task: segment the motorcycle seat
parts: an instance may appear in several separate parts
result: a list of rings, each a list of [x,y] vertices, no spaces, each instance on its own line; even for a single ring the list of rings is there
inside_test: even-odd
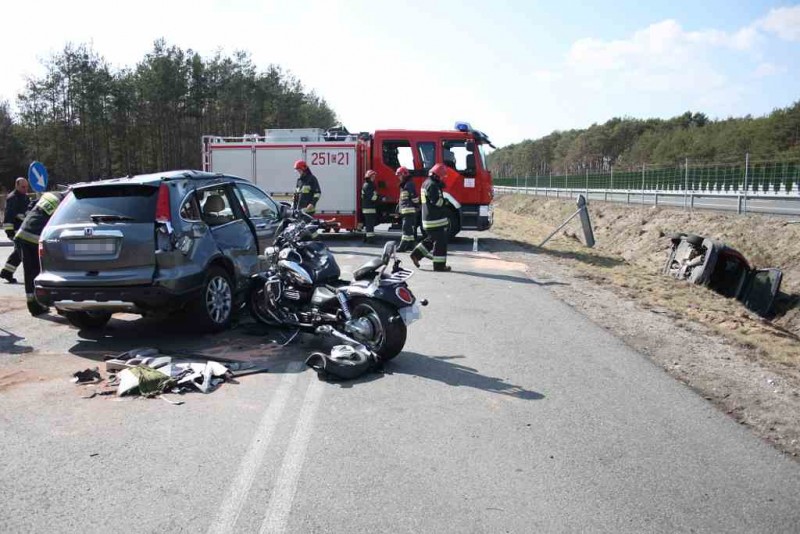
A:
[[[379,268],[383,266],[382,258],[374,258],[356,269],[353,273],[354,280],[361,280],[369,277],[375,273]]]

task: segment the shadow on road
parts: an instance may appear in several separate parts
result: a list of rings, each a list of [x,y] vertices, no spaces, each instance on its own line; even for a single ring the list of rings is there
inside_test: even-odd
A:
[[[0,353],[16,354],[20,354],[32,352],[34,350],[32,346],[17,344],[17,343],[25,338],[17,335],[0,327]]]
[[[553,281],[549,281],[541,282],[527,277],[479,272],[454,270],[454,274],[490,279],[505,281],[524,284],[533,284],[541,287],[556,285],[570,285],[563,282]]]
[[[545,398],[543,394],[506,382],[502,379],[483,375],[473,368],[458,364],[451,360],[462,359],[464,356],[427,356],[411,352],[404,352],[385,366],[384,374],[406,374],[440,382],[455,387],[467,387],[508,396],[524,400],[539,400]]]

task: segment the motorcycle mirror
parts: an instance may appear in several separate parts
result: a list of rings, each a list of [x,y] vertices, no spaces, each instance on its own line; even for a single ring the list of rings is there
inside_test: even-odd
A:
[[[396,245],[394,241],[390,241],[385,244],[382,255],[382,260],[383,264],[388,264],[390,258],[394,256],[396,249]]]
[[[292,210],[290,206],[284,203],[280,203],[280,218],[283,219],[289,218],[291,215]]]

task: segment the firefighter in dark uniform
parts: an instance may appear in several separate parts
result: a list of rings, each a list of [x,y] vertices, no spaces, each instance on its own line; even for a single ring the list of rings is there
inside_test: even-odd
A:
[[[374,180],[377,174],[374,170],[368,170],[365,175],[364,181],[361,192],[361,205],[364,221],[365,232],[364,239],[364,243],[370,243],[375,236],[374,229],[377,217],[377,207],[378,195],[375,188]]]
[[[61,192],[45,192],[29,212],[25,218],[15,236],[15,242],[21,253],[23,264],[25,289],[28,311],[35,316],[48,312],[48,308],[36,301],[34,291],[34,280],[40,272],[40,261],[38,252],[39,240],[43,230],[58,206],[66,195],[67,191]]]
[[[294,168],[299,174],[296,185],[293,208],[304,212],[310,215],[314,214],[316,210],[316,205],[321,195],[321,191],[318,180],[311,172],[306,162],[302,160],[297,160],[294,165]]]
[[[431,168],[428,179],[423,183],[420,196],[422,209],[422,226],[427,235],[423,241],[418,244],[410,254],[411,259],[415,266],[419,267],[420,260],[425,257],[432,259],[434,271],[447,272],[451,270],[447,264],[448,211],[444,204],[443,184],[442,179],[448,171],[444,164],[438,163]]]
[[[400,186],[400,195],[398,209],[402,219],[402,232],[401,243],[397,250],[401,252],[412,250],[416,241],[416,233],[419,205],[419,197],[409,171],[406,167],[401,166],[396,170],[396,174],[401,181]]]
[[[28,193],[28,183],[25,178],[21,177],[16,179],[14,191],[8,195],[6,205],[3,223],[3,227],[9,239],[13,242],[15,233],[20,227],[30,206],[30,200],[27,195]],[[17,283],[14,274],[21,261],[20,252],[15,243],[15,248],[9,256],[7,262],[0,272],[0,277],[10,283]]]

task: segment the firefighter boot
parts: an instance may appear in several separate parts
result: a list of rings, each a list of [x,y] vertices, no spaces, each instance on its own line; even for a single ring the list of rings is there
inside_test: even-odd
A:
[[[434,266],[433,270],[436,272],[448,272],[453,271],[451,267],[443,263],[435,263]]]
[[[420,261],[423,257],[423,255],[416,249],[414,249],[410,254],[410,258],[412,262],[416,268],[420,268]]]
[[[14,277],[12,273],[7,270],[3,269],[5,270],[0,271],[0,277],[8,283],[13,284],[17,283],[17,281]]]
[[[41,304],[34,300],[29,300],[27,303],[28,310],[32,316],[38,316],[48,312],[49,308],[45,306],[41,305]]]

